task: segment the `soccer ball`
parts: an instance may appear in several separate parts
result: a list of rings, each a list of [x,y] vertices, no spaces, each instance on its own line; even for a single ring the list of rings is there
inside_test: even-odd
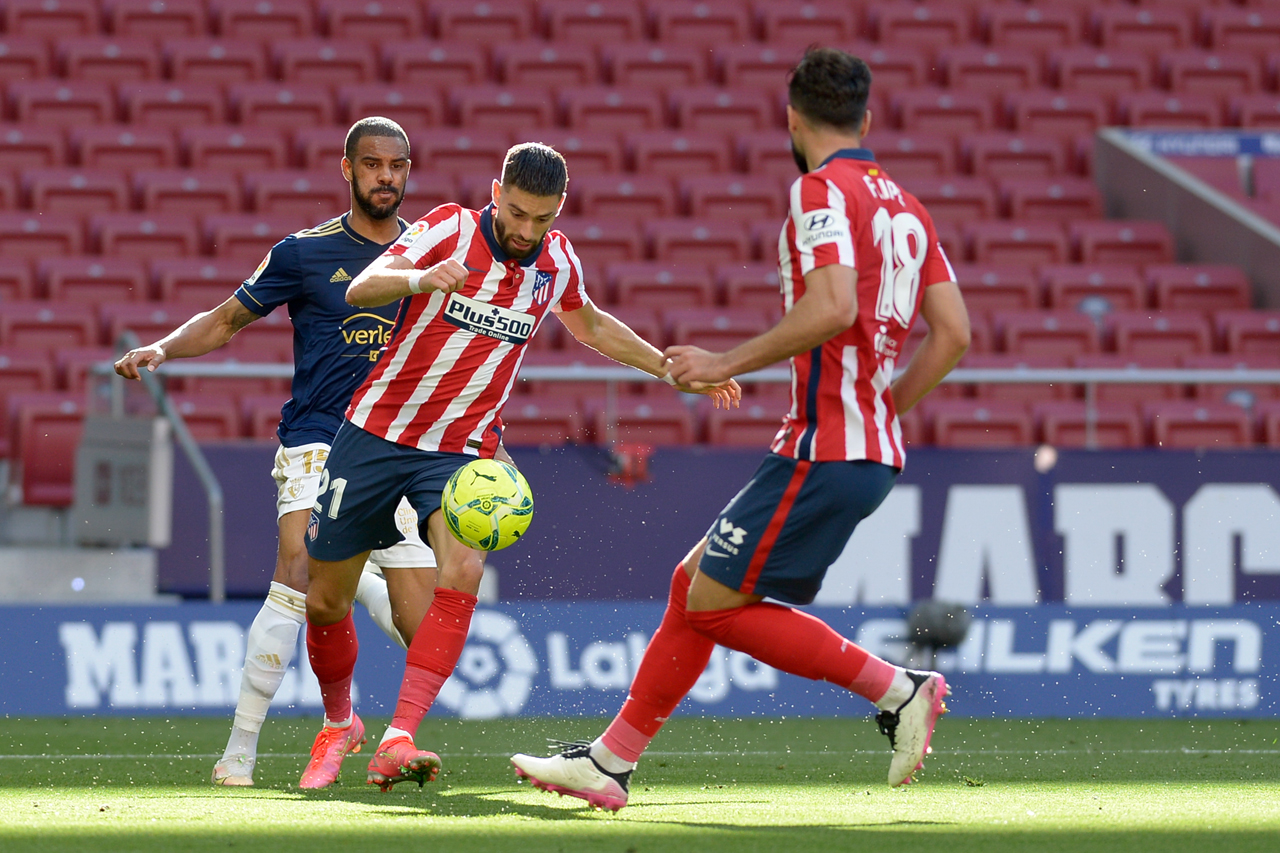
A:
[[[531,490],[524,476],[513,465],[493,459],[475,459],[456,471],[447,482],[442,495],[442,509],[448,529],[459,541],[473,549],[491,551],[502,549],[516,542],[528,528],[532,518],[533,504]]]

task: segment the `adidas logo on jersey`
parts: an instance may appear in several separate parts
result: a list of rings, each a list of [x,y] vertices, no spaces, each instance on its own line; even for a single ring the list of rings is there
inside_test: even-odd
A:
[[[339,268],[330,279],[330,283],[334,283],[347,282],[352,280],[352,278],[343,268]]]

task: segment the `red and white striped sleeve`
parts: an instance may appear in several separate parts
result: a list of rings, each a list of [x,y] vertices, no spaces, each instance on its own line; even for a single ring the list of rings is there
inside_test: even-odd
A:
[[[799,256],[801,273],[806,274],[819,267],[837,264],[853,268],[855,264],[854,246],[847,202],[844,194],[830,181],[817,174],[810,173],[803,176],[792,185],[790,195],[790,215],[795,227],[795,243]]]
[[[920,214],[925,223],[928,242],[928,248],[925,259],[921,269],[921,283],[926,287],[934,284],[956,281],[955,272],[937,236],[935,228],[931,219],[921,205]]]
[[[552,306],[552,311],[556,313],[574,311],[584,307],[591,301],[587,293],[581,264],[568,238],[558,232],[553,238],[556,244],[565,255],[567,262],[568,281],[564,291],[557,303]]]
[[[467,212],[458,204],[446,204],[435,208],[408,228],[388,250],[386,254],[402,256],[414,263],[416,268],[423,269],[441,260],[441,251],[451,251],[461,228],[461,218]]]

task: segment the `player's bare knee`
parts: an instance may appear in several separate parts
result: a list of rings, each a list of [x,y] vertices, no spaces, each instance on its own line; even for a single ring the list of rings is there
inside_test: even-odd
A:
[[[439,586],[473,594],[478,592],[484,568],[483,553],[467,550],[464,554],[458,555],[439,566]]]

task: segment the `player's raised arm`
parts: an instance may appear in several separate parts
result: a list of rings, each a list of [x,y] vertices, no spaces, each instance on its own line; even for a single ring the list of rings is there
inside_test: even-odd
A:
[[[467,277],[467,271],[461,263],[450,257],[423,270],[417,269],[411,261],[403,256],[388,253],[375,260],[361,273],[353,279],[346,292],[346,303],[358,307],[378,307],[411,295],[433,291],[452,292],[462,287]]]
[[[145,367],[152,373],[168,359],[195,357],[206,354],[226,344],[236,332],[258,319],[258,315],[245,308],[238,298],[233,295],[215,309],[195,315],[160,341],[130,351],[114,364],[116,373],[128,379],[140,380],[139,368]]]
[[[954,368],[970,345],[970,330],[968,314],[956,281],[945,281],[932,284],[926,288],[921,307],[921,315],[928,325],[928,332],[904,372],[891,385],[891,392],[897,412],[901,415],[913,407]]]

